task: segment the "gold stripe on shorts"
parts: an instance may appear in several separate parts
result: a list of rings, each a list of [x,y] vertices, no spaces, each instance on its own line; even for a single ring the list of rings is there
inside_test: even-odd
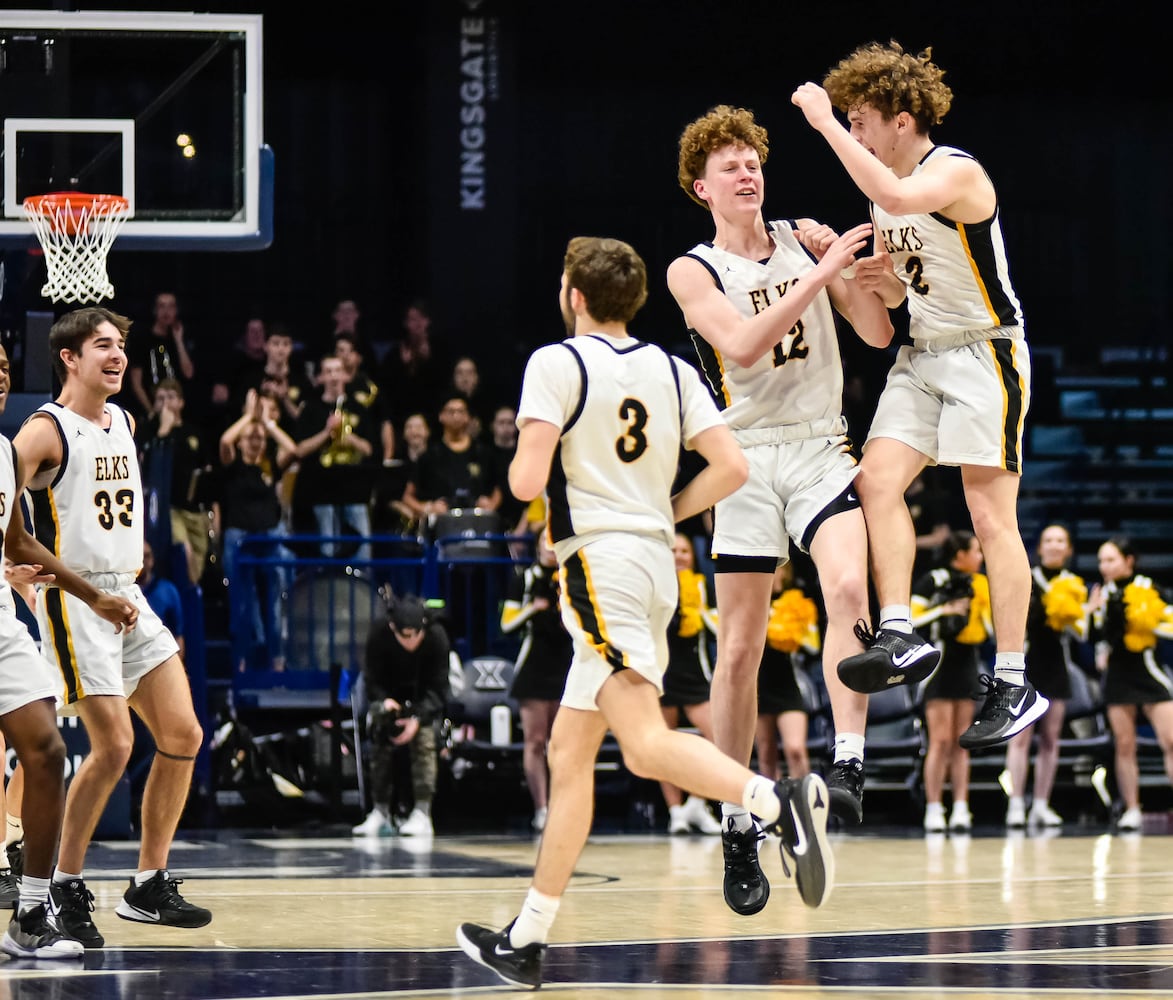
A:
[[[50,634],[49,638],[64,682],[64,704],[73,704],[85,695],[77,665],[77,659],[74,652],[64,592],[57,587],[45,587],[40,598],[45,602]]]
[[[988,340],[996,369],[1000,377],[1003,399],[1002,466],[1009,471],[1022,474],[1022,446],[1025,412],[1026,388],[1015,363],[1016,341],[1006,338]]]
[[[562,585],[582,629],[593,648],[616,670],[629,666],[625,654],[613,645],[607,634],[606,624],[598,603],[589,565],[581,549],[568,558],[562,568]]]

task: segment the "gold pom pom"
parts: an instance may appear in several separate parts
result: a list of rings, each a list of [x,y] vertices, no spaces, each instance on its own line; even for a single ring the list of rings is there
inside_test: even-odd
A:
[[[1127,649],[1133,652],[1139,652],[1156,646],[1157,640],[1155,631],[1164,616],[1166,605],[1158,592],[1150,585],[1141,585],[1135,582],[1125,588],[1123,595],[1126,628],[1124,642]]]
[[[1087,587],[1080,577],[1073,575],[1063,575],[1055,578],[1051,583],[1050,587],[1041,597],[1048,627],[1055,631],[1060,632],[1078,622],[1084,616],[1084,606],[1088,597]]]
[[[799,649],[808,630],[817,623],[818,614],[816,604],[796,589],[785,590],[772,604],[771,616],[767,629],[767,641],[771,647],[787,653],[793,653]]]

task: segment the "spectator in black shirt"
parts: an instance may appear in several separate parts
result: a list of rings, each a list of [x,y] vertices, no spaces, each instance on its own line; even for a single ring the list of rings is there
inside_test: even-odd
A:
[[[161,292],[156,296],[153,311],[153,324],[144,334],[136,333],[127,337],[126,350],[131,397],[126,404],[141,417],[152,412],[155,389],[163,379],[175,379],[185,386],[190,385],[195,375],[195,367],[175,294],[170,292]]]
[[[169,578],[180,578],[185,568],[191,584],[197,584],[202,577],[209,547],[211,526],[205,503],[205,477],[211,468],[199,427],[184,421],[185,397],[183,387],[177,380],[168,378],[156,386],[150,417],[138,425],[137,438],[145,492],[155,496],[160,520],[154,527],[148,517],[147,533]],[[168,566],[172,545],[182,544],[186,559],[186,568]]]
[[[406,594],[392,601],[387,622],[378,623],[368,636],[362,673],[368,702],[367,724],[371,750],[371,782],[373,807],[367,818],[352,831],[358,835],[376,836],[390,834],[394,794],[394,753],[404,746],[410,750],[413,800],[411,815],[397,828],[401,836],[431,837],[433,831],[431,807],[438,779],[438,729],[449,694],[449,639],[443,626],[433,620],[429,609],[421,598]]]
[[[287,560],[291,555],[278,541],[284,534],[279,488],[282,474],[292,461],[297,447],[291,438],[281,430],[276,420],[277,402],[252,392],[246,400],[245,411],[222,435],[219,442],[221,467],[216,478],[214,514],[223,549],[223,562],[228,588],[233,661],[237,670],[244,670],[254,661],[254,648],[263,641],[267,667],[281,671],[285,664],[281,643],[280,600],[287,574],[278,566],[242,566],[239,561],[241,541],[248,535],[269,535],[276,539],[271,550],[264,552],[254,550],[251,554]]]
[[[438,440],[434,440],[419,461],[416,477],[408,482],[403,500],[417,517],[426,518],[456,509],[476,508],[495,512],[500,505],[501,492],[494,481],[495,459],[488,446],[470,433],[470,414],[467,401],[461,395],[451,394],[444,401],[438,418],[443,432]]]

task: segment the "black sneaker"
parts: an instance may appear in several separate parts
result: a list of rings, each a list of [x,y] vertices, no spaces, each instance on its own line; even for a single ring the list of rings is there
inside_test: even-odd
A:
[[[105,940],[89,917],[94,909],[94,895],[87,888],[83,879],[78,878],[62,883],[50,882],[48,909],[50,915],[64,934],[80,942],[84,948],[102,948]]]
[[[980,679],[986,689],[985,700],[973,723],[959,738],[960,747],[968,750],[989,748],[1005,742],[1038,720],[1049,708],[1049,700],[1038,693],[1028,681],[1020,686],[983,674]]]
[[[784,779],[776,784],[775,791],[782,803],[782,811],[778,820],[766,830],[780,837],[780,853],[785,876],[794,878],[801,898],[808,907],[818,908],[830,897],[834,882],[834,859],[826,833],[829,804],[829,793],[823,779],[816,774],[809,774],[801,779]]]
[[[0,950],[16,958],[56,959],[69,958],[80,958],[84,956],[84,947],[80,942],[64,935],[48,912],[45,904],[41,904],[20,915],[14,914],[0,945]]]
[[[852,759],[834,763],[826,780],[832,814],[840,820],[854,824],[861,824],[863,814],[862,801],[865,776],[863,761],[853,758]]]
[[[9,866],[14,876],[19,879],[23,874],[23,838],[7,846],[7,852],[9,860]]]
[[[760,866],[758,858],[758,843],[765,835],[754,822],[747,831],[736,831],[733,817],[725,817],[722,838],[724,861],[723,893],[727,905],[735,912],[741,915],[752,915],[761,911],[767,903],[771,887]]]
[[[19,880],[10,868],[0,869],[0,907],[14,908],[19,901],[21,888]]]
[[[464,923],[459,926],[456,933],[457,943],[470,958],[495,972],[502,980],[512,985],[537,989],[542,985],[542,964],[547,945],[535,942],[516,949],[510,944],[509,933],[515,921],[499,932],[471,923]]]
[[[178,891],[177,886],[184,880],[172,877],[166,869],[159,871],[143,885],[137,885],[133,877],[122,900],[116,908],[117,915],[127,920],[186,928],[198,928],[206,925],[213,919],[210,911],[187,902]]]
[[[874,693],[898,684],[916,684],[928,677],[936,667],[940,658],[940,651],[915,632],[907,633],[881,628],[874,635],[861,619],[854,627],[855,634],[866,647],[865,651],[843,659],[837,666],[838,676],[847,687],[859,693]]]

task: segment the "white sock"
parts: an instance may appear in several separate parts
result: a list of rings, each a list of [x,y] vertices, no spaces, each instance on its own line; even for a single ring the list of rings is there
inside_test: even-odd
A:
[[[53,874],[51,883],[61,885],[73,880],[83,880],[83,873],[74,874],[66,873],[56,869]]]
[[[834,763],[852,760],[863,760],[865,739],[864,734],[844,733],[836,733],[834,741]]]
[[[742,803],[749,812],[767,824],[772,823],[778,819],[781,811],[781,803],[775,790],[775,783],[766,777],[759,775],[754,775],[747,783],[743,792]]]
[[[20,902],[19,913],[22,914],[48,901],[49,878],[38,878],[25,874],[21,880]]]
[[[158,873],[158,869],[152,870],[145,870],[137,873],[135,877],[135,883],[137,887],[145,884],[153,878]]]
[[[881,608],[879,618],[879,628],[908,634],[912,632],[910,605],[890,605]]]
[[[744,805],[722,802],[722,811],[723,825],[726,829],[730,828],[728,820],[732,820],[732,829],[738,832],[744,832],[750,829],[753,824],[752,817]]]
[[[0,846],[0,870],[5,870],[10,869],[11,865],[7,852],[7,846]]]
[[[1022,686],[1025,682],[1025,654],[1021,652],[999,652],[995,654],[994,671],[995,678],[1015,686]]]
[[[23,824],[21,817],[7,816],[7,828],[5,838],[5,847],[9,846],[17,841],[22,840],[24,835]]]
[[[530,887],[524,903],[509,933],[510,944],[516,949],[535,942],[545,943],[560,906],[560,898],[547,896]]]

